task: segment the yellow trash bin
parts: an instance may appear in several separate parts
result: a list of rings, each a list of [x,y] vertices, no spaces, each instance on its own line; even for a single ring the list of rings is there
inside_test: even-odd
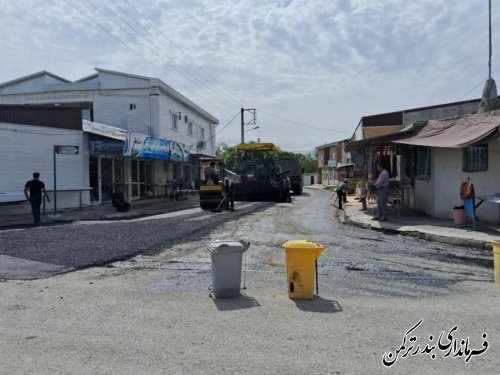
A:
[[[304,240],[294,240],[286,242],[283,246],[286,252],[287,276],[289,298],[294,299],[313,299],[314,295],[315,275],[315,269],[316,261],[325,248],[320,244]]]
[[[492,241],[493,245],[494,265],[495,280],[495,284],[500,287],[500,240],[494,240]]]

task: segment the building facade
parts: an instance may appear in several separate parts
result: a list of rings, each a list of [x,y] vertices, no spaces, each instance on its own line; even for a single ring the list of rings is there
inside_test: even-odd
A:
[[[187,187],[194,187],[199,179],[196,154],[215,155],[215,129],[219,120],[159,79],[95,68],[97,73],[73,82],[45,71],[0,84],[0,105],[17,105],[43,107],[58,109],[76,109],[81,112],[82,124],[80,128],[82,150],[88,149],[88,181],[80,181],[93,189],[85,198],[86,201],[103,202],[109,201],[116,185],[123,185],[130,199],[135,199],[151,195],[163,195],[173,186],[180,182]],[[133,142],[131,149],[135,153],[125,153],[124,147],[128,142]],[[34,149],[29,158],[36,158]],[[137,147],[144,148],[137,154]]]
[[[479,109],[480,99],[462,102],[448,103],[434,106],[407,110],[392,114],[398,115],[403,125],[400,131],[359,139],[361,133],[358,128],[347,148],[351,151],[354,159],[363,160],[363,163],[356,163],[356,168],[360,168],[367,173],[374,173],[376,162],[381,161],[389,171],[393,185],[399,189],[402,195],[403,204],[436,217],[447,218],[452,217],[453,207],[462,204],[458,193],[461,183],[470,177],[476,188],[476,197],[486,197],[500,193],[498,182],[499,145],[498,134],[498,113],[492,113],[487,117],[475,114]],[[477,207],[476,213],[479,220],[494,222],[498,220],[500,212],[498,205],[493,204],[486,202]],[[474,134],[479,136],[484,133],[485,120],[492,129],[492,137],[482,143],[474,138]],[[469,132],[470,141],[465,142],[465,136],[454,144],[449,143],[455,136],[455,129],[457,134],[463,130]],[[431,130],[441,126],[444,128],[438,132],[443,134],[447,128],[451,132],[438,143],[434,143],[439,134],[433,134]],[[468,167],[468,159],[479,166]],[[380,120],[387,115],[377,115]],[[418,137],[418,142],[411,140]]]
[[[340,178],[353,177],[354,170],[354,166],[350,151],[345,150],[349,140],[341,140],[316,147],[318,158],[318,168],[321,172],[320,178],[323,185],[333,185],[338,184]]]

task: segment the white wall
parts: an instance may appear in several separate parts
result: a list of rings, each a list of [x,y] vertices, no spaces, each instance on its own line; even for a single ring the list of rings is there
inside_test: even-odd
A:
[[[433,174],[434,169],[432,164],[431,167],[431,179],[427,180],[423,180],[415,179],[415,204],[414,208],[422,211],[430,215],[434,216],[434,195],[435,197],[434,188]],[[433,153],[434,149],[430,152]]]
[[[89,187],[89,163],[88,138],[80,131],[14,124],[0,123],[0,168],[2,175],[0,182],[0,192],[22,192],[26,182],[32,178],[32,173],[36,171],[40,173],[40,178],[45,184],[47,190],[53,190],[54,184],[54,170],[53,145],[71,145],[78,146],[80,151],[78,155],[56,155],[57,176],[57,185],[58,189],[64,188]],[[75,207],[79,205],[77,192],[67,193],[58,194],[57,208]],[[4,213],[9,208],[21,209],[30,212],[28,205],[16,205],[0,206],[0,214]],[[90,196],[87,191],[83,196],[83,204],[90,204]],[[53,193],[49,193],[53,203]]]
[[[311,184],[311,177],[315,178],[314,179],[314,184],[318,184],[318,174],[316,173],[304,173],[302,177],[303,185],[304,186],[310,186]]]
[[[149,89],[142,89],[140,90],[126,90],[107,92],[102,92],[94,97],[94,121],[100,123],[121,128],[131,132],[136,132],[148,135],[151,134],[150,129],[150,120],[151,116],[150,112]],[[135,109],[130,110],[130,104],[135,105]]]
[[[460,186],[469,176],[474,185],[476,196],[486,196],[500,193],[500,141],[489,142],[489,166],[487,171],[477,172],[463,172],[462,167],[462,149],[438,148],[433,148],[431,152],[431,179],[427,181],[416,180],[416,208],[420,209],[433,216],[444,218],[451,218],[454,206],[463,204],[460,198]],[[477,220],[489,222],[497,222],[499,217],[499,205],[485,201],[476,211]]]
[[[179,102],[162,93],[159,100],[159,121],[160,137],[172,140],[182,145],[185,145],[185,149],[193,153],[197,153],[196,145],[201,140],[200,127],[205,128],[205,136],[206,148],[199,152],[212,155],[215,153],[214,144],[214,139],[207,142],[215,132],[209,128],[214,126],[207,120],[186,106]],[[178,130],[172,130],[172,113],[177,113],[181,112],[181,117],[178,121]],[[188,123],[193,122],[193,136],[188,135]],[[188,119],[188,122],[185,121],[185,115]]]

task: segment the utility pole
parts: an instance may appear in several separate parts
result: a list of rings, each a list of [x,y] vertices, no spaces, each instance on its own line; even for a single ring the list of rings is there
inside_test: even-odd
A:
[[[496,85],[495,81],[492,77],[491,72],[492,48],[491,11],[491,0],[488,1],[489,13],[488,11],[489,21],[488,25],[489,33],[489,43],[488,66],[488,78],[485,84],[480,104],[478,111],[480,113],[488,113],[493,110],[500,108],[500,102],[498,98]]]
[[[256,110],[255,108],[251,108],[245,109],[246,108],[241,108],[241,144],[244,144],[244,132],[245,134],[244,127],[245,125],[254,124],[256,124]],[[252,115],[253,113],[253,120],[248,121],[250,122],[245,123],[244,118],[244,113],[245,111],[250,112]]]
[[[489,79],[492,79],[491,72],[491,67],[492,49],[492,40],[491,33],[492,35],[491,22],[491,0],[489,0],[489,58],[488,62],[489,72]]]
[[[244,110],[246,109],[242,108],[241,109],[241,144],[244,144]]]

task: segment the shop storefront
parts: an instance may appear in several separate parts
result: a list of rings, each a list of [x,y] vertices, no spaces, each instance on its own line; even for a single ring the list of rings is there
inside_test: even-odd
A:
[[[138,133],[128,133],[124,130],[90,122],[84,120],[84,130],[89,133],[89,182],[92,189],[92,200],[99,203],[108,202],[112,199],[112,195],[118,185],[122,186],[126,195],[132,200],[146,198],[167,196],[171,194],[173,188],[178,187],[180,183],[185,188],[191,188],[194,170],[189,153],[179,144],[169,140],[152,137]]]

